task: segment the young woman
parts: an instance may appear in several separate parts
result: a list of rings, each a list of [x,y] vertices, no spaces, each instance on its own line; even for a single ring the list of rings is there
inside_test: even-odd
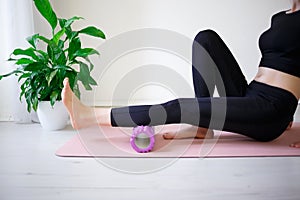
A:
[[[262,56],[258,72],[253,81],[249,85],[230,51],[220,37],[214,31],[208,30],[199,32],[195,38],[193,49],[193,80],[196,98],[177,99],[158,105],[150,105],[132,106],[117,108],[93,108],[83,105],[72,92],[66,78],[62,95],[63,101],[70,115],[72,124],[75,129],[98,124],[99,125],[117,126],[156,125],[176,123],[186,123],[197,127],[197,131],[185,130],[181,133],[164,133],[164,139],[182,138],[189,137],[204,138],[208,133],[211,138],[213,134],[212,128],[238,133],[260,141],[270,141],[280,136],[291,124],[300,96],[300,42],[299,38],[300,32],[300,0],[293,0],[292,8],[288,11],[279,12],[272,17],[271,28],[262,34],[259,40],[259,44]],[[197,51],[199,44],[205,49],[215,63],[217,70],[209,68],[205,63],[205,59]],[[211,97],[212,91],[216,85],[221,97]],[[296,142],[290,146],[300,147],[300,142]],[[223,84],[216,78],[220,74]],[[220,93],[223,87],[225,91]],[[215,109],[211,108],[215,105]]]

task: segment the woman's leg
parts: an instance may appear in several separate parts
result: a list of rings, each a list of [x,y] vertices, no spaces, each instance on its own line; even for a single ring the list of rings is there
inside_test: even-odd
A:
[[[253,81],[248,87],[245,96],[241,97],[214,97],[192,98],[186,98],[173,100],[162,104],[153,105],[133,106],[125,107],[112,110],[111,117],[111,121],[113,126],[156,125],[166,124],[183,123],[201,127],[238,133],[260,141],[269,141],[274,139],[283,133],[290,122],[291,117],[297,108],[298,102],[294,95],[282,89],[274,87],[261,83]]]
[[[229,96],[244,96],[247,86],[247,82],[237,62],[229,49],[217,33],[211,30],[206,30],[198,33],[193,42],[192,57],[193,66],[192,66],[194,90],[196,98],[213,97],[215,86],[218,90],[219,95],[224,97]],[[164,139],[185,138],[193,137],[200,138],[204,138],[205,136],[212,137],[213,135],[213,131],[208,129],[199,127],[197,131],[195,131],[196,127],[191,127],[190,129],[177,133],[168,133],[164,134]]]
[[[92,125],[119,126],[125,126],[149,125],[153,126],[163,124],[184,123],[205,128],[209,128],[239,133],[260,141],[269,141],[279,136],[285,129],[288,126],[290,117],[294,112],[298,103],[294,96],[288,92],[258,83],[254,83],[248,87],[246,97],[189,98],[173,100],[163,104],[151,105],[122,107],[117,109],[92,108],[83,105],[72,92],[66,80],[65,85],[62,95],[62,99],[68,110],[70,115],[73,127],[77,129]],[[288,106],[285,102],[289,102]]]
[[[68,79],[64,79],[64,88],[62,92],[62,100],[69,113],[71,124],[74,129],[81,129],[87,127],[96,125],[105,126],[112,126],[111,121],[111,108],[95,108],[86,106],[80,102],[80,101],[74,94],[71,89],[69,85]],[[191,127],[183,131],[177,135],[177,138],[180,138],[180,134],[182,134],[182,138],[192,137],[199,138],[213,138],[213,132],[204,128],[193,126]],[[165,139],[169,139],[166,135]],[[131,125],[134,126],[136,125]]]
[[[193,79],[195,94],[196,98],[205,97],[212,97],[215,87],[217,87],[220,96],[224,97],[233,96],[244,96],[246,89],[248,85],[246,80],[236,60],[229,49],[224,42],[217,33],[211,30],[206,30],[198,33],[194,40],[193,47],[193,56],[192,60],[193,64]]]

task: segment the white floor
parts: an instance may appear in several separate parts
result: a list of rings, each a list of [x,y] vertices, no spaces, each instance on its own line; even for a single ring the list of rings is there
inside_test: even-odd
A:
[[[121,172],[123,166],[132,166],[140,169],[144,164],[157,166],[157,163],[164,163],[169,162],[163,159],[104,159],[98,160],[91,158],[63,158],[55,156],[54,152],[77,132],[69,128],[63,131],[53,132],[43,131],[39,124],[20,125],[10,122],[0,122],[0,200],[42,200],[46,199],[53,200],[102,199],[107,200],[114,199],[118,200],[123,199],[157,200],[162,199],[182,200],[195,199],[209,199],[268,200],[300,200],[300,157],[274,158],[250,158],[214,159],[210,158],[204,159],[183,159],[173,160],[173,164],[166,166],[160,170],[148,173],[137,174]],[[116,166],[120,170],[113,169],[109,166]]]

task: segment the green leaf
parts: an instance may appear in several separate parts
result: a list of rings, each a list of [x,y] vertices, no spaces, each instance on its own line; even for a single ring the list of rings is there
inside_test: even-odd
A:
[[[6,61],[17,61],[17,59],[10,58]]]
[[[27,110],[30,114],[31,110],[31,92],[32,94],[31,90],[27,90],[24,94],[25,95],[25,99],[27,104]]]
[[[50,42],[52,41],[43,36],[38,35],[37,38],[38,39],[42,40],[43,41],[48,44],[52,43]]]
[[[81,62],[80,63],[80,69],[79,76],[82,75],[80,80],[88,80],[88,78],[90,74],[89,68],[88,67],[85,63]]]
[[[19,77],[18,82],[22,81],[21,80],[21,79],[25,79],[31,76],[31,73],[25,73],[23,74]],[[21,89],[22,89],[22,88],[21,87]]]
[[[62,51],[60,51],[60,52],[56,54],[55,59],[58,61],[56,63],[59,65],[65,65],[67,61],[67,59],[64,52]]]
[[[72,31],[70,37],[70,39],[76,38],[79,34],[77,31]]]
[[[25,66],[23,70],[26,71],[36,72],[40,70],[42,70],[45,65],[43,63],[35,62],[30,64],[26,66]]]
[[[32,107],[34,111],[37,111],[38,103],[38,97],[35,95],[32,100]]]
[[[32,45],[32,48],[33,46],[36,50],[36,44],[37,46],[39,34],[35,34],[31,36],[26,38],[26,39],[28,42],[28,43]]]
[[[83,49],[78,49],[74,54],[75,57],[82,57],[84,58],[90,55],[96,54],[100,55],[99,52],[92,48],[85,48]]]
[[[18,74],[23,72],[19,70],[15,70],[11,72],[3,75],[0,75],[0,80],[3,78],[10,76],[14,74],[14,75],[18,75]]]
[[[92,64],[90,61],[90,70],[91,72],[94,68],[93,62]]]
[[[52,46],[49,44],[48,43],[47,49],[47,53],[50,59],[54,62],[55,60],[54,52]]]
[[[52,81],[56,74],[58,70],[57,69],[53,71],[49,74],[48,75],[47,77],[46,75],[46,79],[48,83],[48,86],[50,86],[51,81]]]
[[[58,20],[56,15],[52,8],[50,3],[49,0],[34,0],[35,5],[38,10],[43,17],[48,21],[52,28],[53,31],[56,28]]]
[[[71,26],[71,25],[74,21],[84,19],[84,18],[76,16],[73,17],[67,20],[64,26],[64,27],[68,27]]]
[[[62,71],[71,72],[76,72],[75,69],[74,70],[71,66],[63,65],[56,65],[58,66],[54,66],[53,69],[57,69]]]
[[[63,50],[64,49],[59,48],[53,41],[49,43],[47,47],[47,51],[49,56],[52,61],[53,65],[65,65],[67,61],[67,59]]]
[[[57,19],[59,20],[60,27],[63,28],[67,28],[71,26],[73,22],[77,20],[84,19],[84,18],[76,16],[73,17],[67,20],[62,18]]]
[[[20,60],[19,58],[15,64],[17,65],[21,65],[32,64],[34,61],[30,59],[26,58],[20,58]]]
[[[76,82],[72,88],[74,93],[79,100],[81,95],[77,81]]]
[[[58,43],[60,39],[64,34],[65,33],[65,29],[63,27],[63,29],[56,33],[53,37],[53,39],[52,39],[55,44],[58,45]]]
[[[15,49],[12,54],[16,56],[20,55],[27,56],[31,57],[32,58],[37,61],[38,59],[39,61],[39,57],[35,54],[35,49],[33,48],[29,48],[24,50],[22,49]]]
[[[58,19],[59,23],[59,24],[61,28],[65,28],[65,25],[67,20],[62,18],[60,18]]]
[[[71,28],[69,27],[65,27],[65,31],[66,29],[65,33],[68,39],[71,40],[72,38],[72,32],[73,32]]]
[[[92,71],[94,67],[93,63],[92,63],[88,57],[83,58],[89,63],[90,67],[90,71]]]
[[[31,102],[28,101],[30,100],[26,98],[27,106],[27,110],[30,114],[31,110]]]
[[[78,32],[84,34],[85,34],[96,37],[100,37],[100,38],[104,39],[106,38],[104,33],[99,29],[93,26],[89,26],[89,27],[83,29]]]
[[[63,50],[64,52],[64,41],[63,40],[59,40],[57,45],[58,47],[59,48]]]
[[[68,77],[69,81],[69,82],[71,89],[74,87],[76,81],[76,77],[78,72],[77,73],[74,69],[73,71],[66,71],[66,73],[65,77]]]
[[[50,96],[50,103],[52,107],[55,103],[59,95],[59,92],[57,91],[53,91]]]
[[[41,86],[38,90],[39,96],[40,94],[39,100],[42,101],[50,101],[50,96],[53,88],[52,87],[48,87],[47,84],[47,82],[43,82]]]
[[[92,89],[89,83],[90,76],[90,72],[88,67],[87,64],[80,62],[80,72],[78,74],[77,79],[81,81],[86,90],[90,90]]]
[[[97,82],[90,76],[88,80],[90,85],[94,85],[95,87],[97,84]]]
[[[26,83],[26,82],[22,84],[21,87],[21,92],[19,96],[19,99],[22,103],[22,96],[25,94],[26,90],[25,89],[27,84]]]
[[[41,60],[45,61],[47,64],[49,57],[49,55],[45,52],[41,50],[36,50],[37,54],[38,52],[41,58]]]
[[[79,38],[76,37],[71,40],[70,41],[68,51],[68,57],[71,61],[72,60],[75,58],[75,55],[74,55],[77,50],[80,49],[81,49],[81,43]]]

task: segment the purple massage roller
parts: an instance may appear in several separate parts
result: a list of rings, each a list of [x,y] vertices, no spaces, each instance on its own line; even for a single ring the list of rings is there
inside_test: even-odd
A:
[[[155,136],[154,128],[150,126],[138,126],[134,128],[133,129],[133,133],[130,139],[130,141],[131,145],[136,152],[141,153],[145,153],[150,152],[153,148],[155,143],[155,139],[154,134]]]

